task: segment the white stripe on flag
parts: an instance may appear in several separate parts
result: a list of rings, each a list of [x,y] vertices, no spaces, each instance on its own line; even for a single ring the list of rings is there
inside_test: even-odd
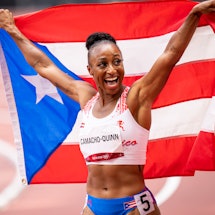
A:
[[[150,140],[158,139],[167,137],[182,136],[194,136],[198,134],[201,129],[202,123],[206,113],[204,112],[210,107],[211,98],[205,98],[203,99],[199,99],[183,102],[168,106],[156,109],[153,109],[152,114],[152,125],[150,131]]]
[[[141,39],[118,41],[118,44],[123,54],[125,70],[127,75],[133,75],[148,72],[152,65],[158,57],[163,51],[173,32],[168,34],[156,37]],[[87,52],[84,42],[75,42],[73,43],[43,43],[66,67],[75,73],[81,76],[85,76],[90,77],[86,67],[87,65]],[[214,33],[210,26],[206,26],[202,27],[198,27],[189,45],[181,59],[178,64],[186,63],[191,61],[195,61],[215,58],[215,40]]]
[[[209,105],[209,107],[205,115],[205,116],[201,129],[203,131],[210,132],[215,134],[215,95],[214,98],[213,96]]]

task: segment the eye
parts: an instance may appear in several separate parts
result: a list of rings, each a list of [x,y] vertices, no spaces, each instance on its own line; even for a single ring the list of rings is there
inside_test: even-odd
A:
[[[115,59],[113,62],[114,65],[117,66],[121,65],[122,61],[122,59]]]
[[[105,62],[102,62],[98,63],[98,65],[99,68],[103,68],[107,67],[107,63]]]

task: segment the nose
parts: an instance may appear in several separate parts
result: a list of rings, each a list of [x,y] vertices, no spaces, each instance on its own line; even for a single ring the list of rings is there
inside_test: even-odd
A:
[[[116,71],[116,69],[114,65],[113,64],[109,64],[107,68],[106,72],[110,74],[114,74]]]

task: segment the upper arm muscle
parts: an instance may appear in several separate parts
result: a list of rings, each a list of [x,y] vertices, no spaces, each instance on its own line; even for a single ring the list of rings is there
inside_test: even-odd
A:
[[[50,82],[61,90],[71,98],[79,103],[81,103],[80,104],[82,108],[85,104],[96,92],[92,85],[84,81],[78,80],[73,79],[73,78],[59,69],[52,63],[45,66],[41,65],[36,65],[36,68],[39,74],[50,81]]]

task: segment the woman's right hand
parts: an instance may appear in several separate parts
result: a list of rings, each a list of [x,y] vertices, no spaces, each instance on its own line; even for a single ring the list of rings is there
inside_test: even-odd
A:
[[[2,28],[6,30],[6,31],[10,31],[15,25],[14,19],[12,13],[7,9],[0,9],[0,28]]]

